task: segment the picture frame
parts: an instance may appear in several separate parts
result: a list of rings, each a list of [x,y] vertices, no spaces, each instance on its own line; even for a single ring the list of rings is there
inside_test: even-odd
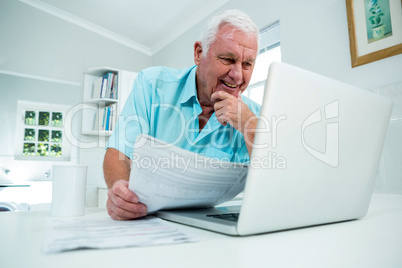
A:
[[[402,0],[345,0],[346,4],[351,60],[352,68],[393,56],[397,55],[402,53]]]

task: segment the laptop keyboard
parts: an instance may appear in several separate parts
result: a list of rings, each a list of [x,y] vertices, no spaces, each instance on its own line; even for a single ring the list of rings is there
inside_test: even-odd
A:
[[[207,217],[211,217],[219,219],[227,220],[232,221],[238,221],[239,213],[226,213],[222,214],[216,214],[206,215]]]

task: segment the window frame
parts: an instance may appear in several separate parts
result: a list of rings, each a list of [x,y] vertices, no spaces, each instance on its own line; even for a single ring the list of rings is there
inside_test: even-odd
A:
[[[69,161],[71,154],[71,146],[66,137],[65,130],[67,126],[66,117],[68,111],[70,107],[63,105],[44,103],[34,102],[18,100],[17,105],[17,113],[15,143],[14,149],[15,160],[27,160],[50,161]],[[51,131],[53,130],[62,132],[62,139],[61,143],[62,152],[62,156],[55,156],[47,155],[49,156],[33,155],[23,155],[23,151],[25,140],[24,140],[26,128],[30,128],[35,129],[35,137],[39,136],[39,130],[49,130],[49,141],[43,143],[49,144],[49,154],[51,150]],[[49,125],[45,126],[39,124],[39,113],[35,116],[38,121],[35,125],[25,125],[25,111],[36,111],[36,113],[43,112],[50,112],[49,119]],[[51,114],[54,112],[58,112],[62,113],[63,121],[63,127],[51,126]],[[39,144],[40,142],[36,137],[33,143]],[[34,153],[37,154],[37,148]]]
[[[262,54],[275,48],[280,47],[280,25],[279,21],[278,21],[260,30],[260,46],[257,58]],[[254,82],[251,84],[249,84],[247,88],[243,94],[251,99],[251,95],[253,90],[262,86],[264,91],[265,91],[267,76],[265,76],[265,79]],[[260,104],[262,104],[262,98]],[[268,69],[267,72],[268,75]]]

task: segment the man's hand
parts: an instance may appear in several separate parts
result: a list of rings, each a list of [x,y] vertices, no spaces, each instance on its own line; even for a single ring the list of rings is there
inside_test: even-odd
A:
[[[105,155],[103,166],[105,181],[109,189],[108,193],[107,208],[108,213],[112,219],[119,220],[128,220],[144,216],[147,214],[147,209],[145,205],[139,202],[137,195],[128,188],[131,169],[131,160],[121,152],[112,148],[108,148]]]
[[[214,103],[214,108],[216,116],[218,120],[222,125],[226,125],[228,123],[240,132],[244,134],[244,131],[248,126],[252,120],[256,118],[254,114],[249,108],[242,100],[240,95],[236,97],[224,91],[217,91],[212,94],[211,99]]]
[[[128,188],[129,182],[125,180],[117,180],[113,185],[108,191],[107,210],[109,215],[112,219],[119,220],[129,220],[141,217],[146,216],[147,212],[147,207],[143,204],[139,202],[137,195]]]
[[[258,119],[256,116],[242,100],[240,94],[236,97],[224,91],[217,91],[212,94],[211,99],[214,103],[214,108],[217,119],[222,125],[226,126],[228,123],[237,130],[243,134],[245,139],[247,148],[250,155],[251,155],[252,147],[254,140],[255,131],[257,124]]]

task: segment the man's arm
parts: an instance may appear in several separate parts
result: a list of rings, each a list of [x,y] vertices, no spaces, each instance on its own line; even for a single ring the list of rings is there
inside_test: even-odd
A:
[[[127,220],[145,216],[147,213],[147,209],[145,205],[139,202],[137,195],[128,188],[131,168],[131,160],[121,152],[112,148],[108,148],[104,158],[103,169],[105,181],[109,189],[108,191],[107,210],[110,217],[116,220]]]
[[[117,150],[112,148],[108,148],[105,155],[103,165],[103,169],[105,181],[109,189],[112,188],[113,184],[118,180],[124,180],[128,181],[129,179],[131,168],[131,162],[129,158],[121,152]]]

